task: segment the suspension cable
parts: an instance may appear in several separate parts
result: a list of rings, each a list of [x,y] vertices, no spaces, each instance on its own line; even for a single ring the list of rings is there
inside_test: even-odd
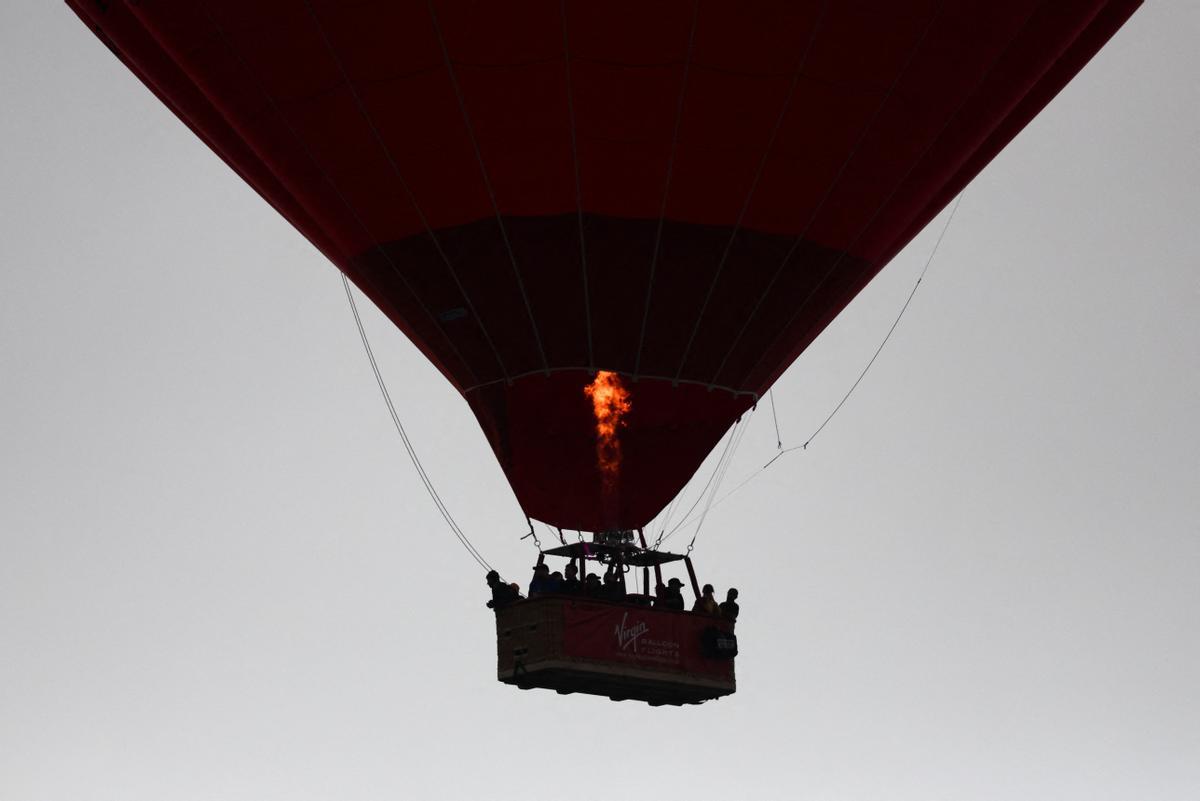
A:
[[[715,469],[692,504],[684,514],[684,522],[687,520],[708,491],[717,473]],[[718,461],[718,466],[723,462],[732,444],[737,427],[742,422],[738,419],[728,433],[725,446]],[[665,535],[666,528],[665,522],[653,548],[656,550],[663,541],[678,530],[678,525]]]
[[[754,409],[752,409],[732,428],[729,440],[705,486],[696,500],[680,522],[664,535],[660,535],[660,543],[674,535],[692,520],[692,514],[699,502],[707,496],[708,500],[700,514],[700,521],[688,546],[688,552],[690,553],[700,529],[714,501],[735,454],[743,439]],[[737,428],[740,422],[741,428]]]
[[[686,551],[689,556],[694,547],[698,535],[701,530],[733,460],[735,454],[743,439],[748,426],[743,426],[736,439],[725,463],[720,469],[720,474],[717,478],[706,504],[687,547]]]
[[[373,373],[395,427],[424,487],[453,534],[475,562],[485,569],[491,571],[492,567],[475,547],[454,519],[437,492],[431,480],[423,466],[399,417],[389,393],[370,344],[348,280],[344,273],[340,273],[342,282],[362,343]]]

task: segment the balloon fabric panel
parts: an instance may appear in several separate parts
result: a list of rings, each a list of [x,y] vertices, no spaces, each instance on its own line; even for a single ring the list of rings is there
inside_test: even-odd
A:
[[[460,2],[347,4],[262,2],[96,4],[68,0],[75,11],[128,67],[204,141],[355,282],[466,398],[527,514],[555,525],[584,530],[642,526],[679,491],[720,438],[889,260],[991,160],[1091,58],[1139,5],[1128,0],[973,2],[660,2],[483,4]],[[620,480],[608,487],[597,464],[595,419],[584,391],[600,369],[618,374],[631,403],[619,426]]]

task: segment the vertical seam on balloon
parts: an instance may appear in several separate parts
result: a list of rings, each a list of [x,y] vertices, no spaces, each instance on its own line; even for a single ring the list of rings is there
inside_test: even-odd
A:
[[[745,381],[758,369],[766,355],[792,325],[801,312],[823,286],[888,206],[915,169],[921,165],[952,123],[991,75],[1033,17],[1046,5],[1041,3],[1030,10],[1021,26],[946,120],[937,134],[922,151],[849,244],[836,258],[817,283],[795,310],[744,376]],[[714,382],[724,365],[724,361],[713,377]],[[732,346],[726,360],[732,352]]]
[[[380,244],[358,212],[316,158],[311,149],[288,119],[276,100],[259,79],[224,30],[212,15],[207,6],[202,6],[205,16],[229,51],[241,66],[312,165],[317,170],[361,230],[374,245],[374,250],[382,257],[433,324],[435,329],[441,332],[452,351],[476,383],[480,380],[469,362],[459,350],[452,339],[400,270],[393,258]],[[352,259],[346,255],[348,263]]]
[[[681,125],[691,63],[693,55],[699,8],[699,0],[694,3],[686,56],[684,60],[680,91],[677,103],[677,111],[668,158],[664,185],[647,283],[646,296],[633,373],[634,381],[638,380],[640,373],[640,364],[651,302],[661,240]]]
[[[398,164],[370,115],[331,39],[322,25],[310,0],[305,0],[305,6],[330,56],[337,68],[347,89],[380,148],[404,194],[420,220],[435,250],[445,265],[495,358],[502,374],[507,378],[508,372],[503,360],[481,317],[478,313],[450,260],[417,200],[410,186],[400,170]]]
[[[799,234],[795,238],[772,277],[763,290],[742,327],[734,338],[709,382],[715,382],[780,276],[806,236],[872,129],[911,65],[937,19],[945,8],[942,2],[932,15],[907,57],[904,64],[885,93],[879,105],[865,125],[827,188],[810,214]]]
[[[537,324],[497,201],[465,103],[449,52],[448,47],[442,34],[433,2],[429,0],[427,6],[433,27],[443,54],[445,65],[462,115],[464,126],[472,145],[481,174],[485,189],[489,197],[505,249],[509,258],[520,294],[524,303],[544,370],[549,376],[549,366]]]
[[[724,249],[686,345],[682,353],[676,373],[676,378],[681,376],[722,272],[761,178],[780,129],[789,108],[800,78],[828,7],[827,0],[815,19],[805,47],[794,71],[792,80],[780,110],[737,218]]]
[[[577,135],[571,75],[571,62],[566,5],[566,0],[561,0],[560,7],[562,22],[566,91],[570,129],[571,148],[575,182],[580,257],[585,314],[585,323],[589,370],[595,370],[587,264],[587,254],[585,240],[580,166],[578,155]]]

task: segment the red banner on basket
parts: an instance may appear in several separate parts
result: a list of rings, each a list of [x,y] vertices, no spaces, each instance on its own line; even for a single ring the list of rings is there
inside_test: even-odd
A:
[[[729,631],[733,626],[721,619],[692,613],[659,611],[636,606],[585,601],[574,601],[564,604],[563,656],[619,662],[647,669],[689,673],[724,679],[732,678],[732,661],[725,659],[711,658],[704,655],[702,641],[705,630],[715,627],[722,631]]]

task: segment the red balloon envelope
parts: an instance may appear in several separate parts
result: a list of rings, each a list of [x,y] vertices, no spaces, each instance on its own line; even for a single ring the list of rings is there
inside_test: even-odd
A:
[[[554,525],[589,530],[643,525],[679,491],[722,435],[886,263],[1077,73],[1137,7],[1137,0],[769,2],[401,2],[68,2],[125,64],[202,139],[355,282],[462,393],[479,420],[526,513]],[[599,402],[584,392],[601,370],[617,373],[624,399],[606,445],[597,438]]]

